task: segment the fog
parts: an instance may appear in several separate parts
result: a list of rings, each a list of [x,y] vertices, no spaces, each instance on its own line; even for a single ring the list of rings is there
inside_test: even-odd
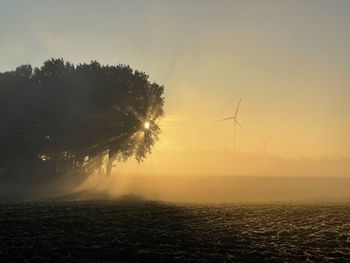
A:
[[[350,178],[333,178],[289,177],[243,176],[175,176],[137,175],[125,174],[108,178],[92,177],[88,178],[85,182],[75,189],[75,193],[61,197],[69,200],[108,199],[118,198],[125,195],[133,195],[152,200],[157,200],[175,202],[182,202],[211,203],[232,202],[236,203],[255,202],[261,203],[270,202],[345,202],[350,201],[350,194],[348,190],[350,186]]]
[[[304,202],[345,202],[350,201],[350,162],[346,158],[334,159],[321,158],[317,159],[306,158],[288,159],[266,154],[238,153],[234,154],[228,151],[174,151],[172,152],[156,152],[140,163],[132,160],[124,162],[114,162],[112,177],[98,176],[95,172],[92,176],[66,175],[60,178],[51,178],[45,174],[45,178],[26,178],[26,174],[15,180],[8,180],[0,173],[2,183],[0,189],[1,195],[19,198],[44,200],[48,199],[63,200],[114,199],[127,195],[138,196],[147,199],[174,202],[266,202],[287,202],[291,201]]]
[[[257,153],[239,152],[235,153],[225,150],[194,150],[172,151],[157,151],[157,150],[141,163],[131,160],[124,163],[116,163],[113,171],[117,174],[129,173],[138,174],[152,174],[165,175],[169,174],[176,175],[211,175],[215,176],[224,175],[241,175],[264,176],[287,176],[310,177],[346,177],[350,176],[350,162],[348,158],[338,158],[334,159],[325,157],[317,158],[297,157],[299,158],[284,158],[276,155]]]

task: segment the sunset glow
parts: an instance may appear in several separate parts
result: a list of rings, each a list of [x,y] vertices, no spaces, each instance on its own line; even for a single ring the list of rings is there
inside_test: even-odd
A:
[[[350,245],[350,0],[150,0],[76,1],[0,0],[0,222],[7,226],[0,229],[0,246],[1,262],[188,262],[350,262]]]
[[[150,127],[150,123],[148,121],[144,123],[144,127],[147,131]]]

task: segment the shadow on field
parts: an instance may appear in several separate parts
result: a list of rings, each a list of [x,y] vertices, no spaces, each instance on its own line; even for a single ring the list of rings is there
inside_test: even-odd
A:
[[[73,261],[77,262],[92,261],[164,261],[180,261],[185,255],[185,249],[190,246],[190,231],[186,228],[188,217],[178,206],[134,199],[127,198],[117,201],[52,202],[35,203],[23,202],[1,204],[1,225],[6,227],[0,228],[0,255],[3,262],[48,261]]]
[[[117,200],[73,201],[19,202],[0,202],[0,262],[151,262],[282,262],[289,261],[293,262],[308,261],[321,262],[327,259],[342,262],[349,258],[350,230],[350,210],[348,204],[326,205],[271,204],[267,205],[213,204],[191,204],[185,205],[148,201],[136,196],[126,196]]]
[[[0,202],[0,224],[5,227],[0,228],[0,256],[3,262],[31,262],[35,261],[52,262],[62,261],[77,262],[179,262],[199,261],[203,262],[224,261],[241,261],[258,259],[257,250],[251,249],[244,238],[234,234],[235,230],[227,226],[220,225],[222,215],[208,211],[202,206],[191,206],[171,204],[144,200],[137,196],[128,196],[115,200],[84,201],[16,202]]]
[[[184,249],[189,246],[190,233],[186,227],[186,216],[181,209],[173,205],[164,204],[139,200],[120,200],[118,201],[100,201],[27,203],[29,202],[7,203],[1,203],[1,226],[7,226],[0,229],[0,255],[3,262],[48,261],[73,261],[77,262],[92,261],[144,261],[181,260],[185,255]]]
[[[117,200],[71,201],[59,201],[33,202],[24,201],[12,202],[0,202],[0,254],[1,262],[272,262],[283,262],[287,259],[294,262],[309,260],[320,262],[329,259],[341,262],[349,256],[350,228],[349,222],[350,218],[349,205],[313,205],[281,204],[257,205],[221,204],[175,204],[144,200],[138,196],[125,196]]]

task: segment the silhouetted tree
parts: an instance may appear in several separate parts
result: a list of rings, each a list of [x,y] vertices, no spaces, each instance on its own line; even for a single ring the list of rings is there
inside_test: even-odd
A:
[[[133,70],[128,66],[124,65],[112,66],[104,66],[95,61],[88,64],[80,64],[76,66],[61,59],[52,59],[44,62],[42,67],[33,69],[30,65],[21,65],[14,71],[0,73],[0,116],[2,122],[0,126],[0,167],[12,176],[21,173],[31,174],[42,173],[55,176],[74,171],[84,174],[90,174],[99,169],[106,163],[105,171],[108,176],[111,172],[113,161],[117,160],[122,161],[134,156],[140,162],[150,152],[159,135],[160,129],[156,122],[159,117],[163,115],[163,91],[164,87],[150,81],[145,73]],[[150,124],[147,130],[144,125],[146,121]]]

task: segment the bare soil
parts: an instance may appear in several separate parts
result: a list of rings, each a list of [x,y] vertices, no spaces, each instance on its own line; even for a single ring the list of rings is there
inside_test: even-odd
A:
[[[137,200],[106,201],[36,202],[23,201],[17,202],[0,202],[0,262],[7,262],[298,262],[302,261],[315,262],[350,262],[350,204],[324,205],[310,204],[306,205],[292,204],[245,205],[231,204],[210,204],[194,205],[153,202]]]

